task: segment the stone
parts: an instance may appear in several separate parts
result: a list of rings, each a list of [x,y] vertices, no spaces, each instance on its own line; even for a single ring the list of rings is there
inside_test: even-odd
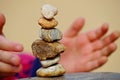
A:
[[[47,4],[43,5],[43,7],[41,9],[41,13],[43,16],[44,17],[47,19],[52,19],[58,12],[57,8],[48,4]]]
[[[46,77],[53,77],[51,76],[55,77],[53,76],[59,76],[64,74],[65,72],[65,71],[64,67],[60,64],[57,64],[46,68],[42,68],[44,67],[38,69],[36,73],[37,73],[37,76]]]
[[[48,20],[42,17],[42,19],[41,17],[38,21],[38,24],[43,28],[48,29],[56,27],[58,25],[58,21],[53,18]]]
[[[59,56],[57,56],[54,58],[53,58],[46,60],[41,61],[40,59],[40,63],[42,64],[42,67],[48,67],[55,64],[59,62],[60,58],[60,54]]]
[[[76,73],[68,73],[63,76],[55,77],[45,77],[47,78],[43,77],[37,77],[23,78],[18,80],[120,80],[120,73],[118,72],[78,72]]]
[[[41,60],[47,60],[45,59],[53,58],[61,53],[65,51],[65,49],[64,45],[59,42],[55,42],[49,43],[39,39],[38,39],[33,42],[31,48],[32,46],[32,49],[33,55],[37,57]]]
[[[52,28],[54,29],[40,29],[39,34],[40,38],[45,41],[50,42],[57,41],[62,39],[62,32],[56,28]]]

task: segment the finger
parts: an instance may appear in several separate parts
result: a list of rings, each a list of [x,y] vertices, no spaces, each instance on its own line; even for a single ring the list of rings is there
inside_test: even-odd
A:
[[[115,43],[111,43],[111,44],[104,48],[100,50],[96,51],[92,54],[89,54],[88,61],[91,61],[96,60],[104,56],[108,56],[116,50],[117,46]]]
[[[102,40],[105,46],[108,45],[116,40],[120,37],[120,32],[118,31],[116,31],[112,33],[106,37]]]
[[[2,29],[5,22],[5,17],[1,12],[0,15],[0,34],[2,34]]]
[[[102,37],[108,30],[108,24],[104,23],[106,24],[104,24],[99,28],[95,30],[91,31],[87,33],[86,34],[88,38],[89,41],[94,41]]]
[[[100,51],[103,56],[108,56],[116,50],[117,46],[115,43],[112,43]]]
[[[0,63],[0,72],[5,72],[3,73],[8,72],[19,72],[22,68],[22,66],[21,65],[17,66],[15,66],[1,62]]]
[[[93,70],[101,66],[106,63],[108,59],[106,59],[108,58],[104,56],[102,57],[97,59],[89,62],[86,64],[86,70],[89,71]]]
[[[95,54],[99,56],[99,55],[102,56],[108,56],[116,50],[117,46],[115,43],[112,43],[102,49],[99,50],[94,53]],[[93,59],[95,59],[99,58],[97,57],[95,58]],[[94,57],[94,56],[93,55],[93,57]]]
[[[112,43],[120,37],[120,33],[117,31],[115,32],[114,32],[103,39],[102,40],[98,40],[94,42],[91,44],[93,49],[93,51],[101,50],[102,49]]]
[[[92,54],[89,54],[89,58],[88,61],[91,61],[96,60],[104,56],[99,52],[101,51],[95,51],[97,52],[93,52]]]
[[[19,65],[21,61],[20,57],[16,54],[12,52],[9,52],[0,50],[0,61],[6,63],[16,66],[18,66]]]
[[[10,51],[22,51],[23,50],[23,46],[22,45],[18,43],[12,42],[11,41],[7,39],[3,36],[0,35],[0,49]]]
[[[91,44],[93,49],[93,51],[95,51],[103,49],[105,46],[104,42],[102,40],[98,40],[96,41]]]
[[[71,29],[68,29],[64,35],[64,36],[69,37],[73,37],[77,35],[83,26],[85,21],[84,22],[84,18],[79,18],[75,20],[75,21],[70,28]]]

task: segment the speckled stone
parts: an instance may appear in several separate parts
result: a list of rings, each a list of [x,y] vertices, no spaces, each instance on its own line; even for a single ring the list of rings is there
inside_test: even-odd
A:
[[[63,52],[64,52],[65,48],[64,45],[58,42],[49,43],[39,39],[38,39],[33,42],[31,48],[32,46],[32,50],[33,54],[41,60],[45,60],[51,58],[53,58]]]
[[[49,4],[44,4],[46,5],[43,5],[41,9],[41,13],[43,16],[44,17],[47,19],[51,19],[58,13],[58,9],[55,7]]]
[[[62,39],[62,32],[56,28],[52,28],[54,29],[40,29],[39,31],[39,35],[42,40],[49,42],[57,41]]]
[[[42,17],[42,19],[41,17],[38,21],[38,24],[43,28],[49,29],[52,28],[56,27],[58,25],[58,21],[53,18],[48,20]]]
[[[48,67],[59,62],[60,58],[60,54],[59,56],[57,56],[54,58],[49,59],[45,60],[40,60],[40,62],[43,68],[44,67]]]
[[[37,73],[37,76],[46,77],[59,76],[64,74],[65,72],[65,70],[61,64],[57,64],[46,68],[42,68],[44,67],[38,69],[36,73]]]

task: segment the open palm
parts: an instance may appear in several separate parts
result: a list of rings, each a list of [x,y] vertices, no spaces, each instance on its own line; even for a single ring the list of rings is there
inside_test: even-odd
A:
[[[68,29],[64,35],[62,40],[61,41],[66,47],[66,48],[65,52],[61,54],[61,59],[60,63],[63,64],[63,65],[68,73],[75,72],[83,72],[90,71],[99,67],[106,63],[109,55],[114,51],[115,51],[117,47],[115,43],[113,42],[119,37],[120,33],[117,31],[116,31],[107,36],[103,36],[107,33],[108,29],[108,24],[104,24],[99,28],[93,30],[85,33],[79,33],[79,32],[82,28],[84,26],[84,22],[85,22],[83,18],[78,18],[73,24],[70,28],[71,29]]]

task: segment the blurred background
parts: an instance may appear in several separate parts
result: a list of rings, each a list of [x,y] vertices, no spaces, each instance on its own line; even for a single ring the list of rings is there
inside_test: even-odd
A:
[[[5,32],[6,37],[13,41],[19,42],[23,44],[24,46],[24,51],[27,51],[32,52],[31,50],[31,46],[32,42],[38,38],[39,38],[39,36],[38,32],[40,27],[38,24],[38,20],[41,16],[40,9],[42,5],[48,3],[52,5],[57,7],[59,12],[58,11],[58,15],[55,17],[57,21],[58,19],[59,24],[57,28],[59,28],[62,32],[66,31],[75,19],[81,16],[82,17],[84,17],[86,21],[85,25],[82,31],[80,32],[85,32],[101,26],[102,24],[102,23],[106,22],[110,25],[110,29],[108,33],[108,34],[113,31],[116,30],[120,30],[120,0],[0,0],[0,12],[4,14],[6,18],[6,23],[3,31]],[[116,42],[118,45],[118,49],[111,55],[107,64],[106,64],[102,67],[98,69],[94,70],[94,72],[120,72],[120,62],[119,64],[120,58],[120,39]]]

